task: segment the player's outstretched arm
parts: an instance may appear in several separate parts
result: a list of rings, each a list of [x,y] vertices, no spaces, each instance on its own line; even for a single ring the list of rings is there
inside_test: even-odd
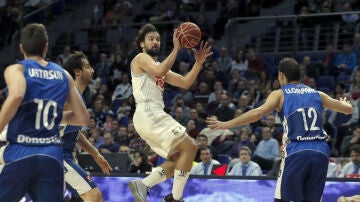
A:
[[[189,89],[192,85],[200,72],[206,59],[214,53],[211,50],[211,46],[209,46],[207,42],[205,43],[202,41],[200,45],[199,50],[193,49],[194,55],[196,60],[191,70],[184,76],[183,76],[172,71],[170,71],[166,74],[165,81],[169,83],[174,86],[180,87],[185,89]]]
[[[208,123],[208,127],[212,129],[227,129],[242,125],[249,124],[259,120],[264,116],[272,112],[276,109],[277,109],[281,100],[282,95],[283,95],[281,90],[276,90],[271,93],[266,100],[264,104],[257,108],[251,110],[237,117],[226,122],[222,122],[211,118],[207,118],[206,122]]]
[[[113,170],[107,161],[93,145],[89,142],[85,136],[83,131],[79,131],[79,136],[77,144],[85,151],[90,154],[98,165],[102,170],[103,173],[107,175],[110,175],[110,171],[111,173]]]
[[[319,92],[319,93],[323,102],[324,107],[334,111],[340,112],[346,114],[350,114],[353,112],[353,108],[349,100],[346,99],[346,97],[342,98],[339,99],[341,100],[337,100],[332,98],[328,95],[320,91]]]
[[[5,69],[4,75],[6,84],[8,89],[8,95],[3,104],[0,113],[0,130],[1,132],[4,128],[15,115],[24,97],[26,90],[26,83],[23,71],[23,69],[22,65],[18,64],[13,64],[15,65],[11,65]]]
[[[69,92],[68,94],[66,103],[68,104],[71,111],[63,111],[63,115],[61,123],[66,124],[68,124],[78,126],[87,126],[89,122],[90,118],[90,116],[77,89],[73,80],[69,73],[65,70],[68,79],[69,85]]]
[[[139,73],[139,69],[152,75],[160,76],[164,76],[171,69],[174,64],[176,60],[176,58],[181,47],[180,48],[180,43],[178,37],[178,33],[176,29],[173,34],[173,42],[174,46],[172,50],[166,59],[159,64],[156,63],[152,57],[146,54],[141,54],[135,58],[131,64],[131,68],[135,73]]]

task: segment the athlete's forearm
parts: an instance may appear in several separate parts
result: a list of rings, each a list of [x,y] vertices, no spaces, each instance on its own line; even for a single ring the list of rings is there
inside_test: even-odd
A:
[[[195,63],[190,71],[184,76],[185,89],[189,89],[192,85],[196,79],[199,74],[203,64],[204,63],[196,62]]]
[[[78,142],[77,142],[80,147],[85,151],[88,153],[94,158],[100,155],[99,151],[89,142],[81,130],[79,133],[79,135]]]
[[[232,128],[237,126],[249,124],[254,122],[262,118],[263,114],[264,115],[260,110],[256,109],[253,109],[233,119],[226,122],[227,129],[228,128]]]
[[[177,55],[179,51],[179,49],[176,49],[174,48],[165,60],[161,63],[160,64],[159,66],[162,71],[162,75],[165,75],[173,66],[176,60]]]

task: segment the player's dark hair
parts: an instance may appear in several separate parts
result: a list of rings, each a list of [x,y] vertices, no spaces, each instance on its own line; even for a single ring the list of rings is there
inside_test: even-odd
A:
[[[63,68],[68,71],[70,75],[71,75],[74,80],[75,78],[75,71],[78,70],[82,70],[83,63],[83,59],[87,59],[87,58],[83,52],[79,51],[74,51],[74,54],[71,54],[67,61],[63,64]]]
[[[146,34],[150,33],[151,32],[157,32],[157,31],[156,27],[152,24],[145,24],[138,32],[136,39],[137,47],[140,52],[142,52],[142,47],[141,49],[140,43],[145,41]]]
[[[27,56],[37,56],[44,57],[43,52],[44,54],[44,49],[48,41],[48,37],[46,29],[44,25],[43,24],[35,23],[30,23],[32,24],[27,24],[22,30],[20,36],[20,42],[23,48],[23,49]]]
[[[300,81],[300,69],[298,64],[296,60],[292,58],[285,58],[280,61],[278,71],[284,73],[286,78],[287,78],[288,82],[296,81]]]

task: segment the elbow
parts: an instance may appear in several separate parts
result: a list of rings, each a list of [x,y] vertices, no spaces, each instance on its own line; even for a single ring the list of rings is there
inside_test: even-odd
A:
[[[353,113],[353,108],[351,107],[347,109],[346,110],[344,113],[344,114],[348,115]]]
[[[164,77],[168,72],[170,70],[162,70],[160,67],[155,73],[156,76]]]
[[[87,113],[86,117],[84,119],[84,125],[87,126],[89,125],[90,121],[90,115]]]
[[[25,95],[16,93],[10,95],[10,93],[8,97],[10,100],[11,98],[11,102],[14,103],[19,103],[19,105],[22,101],[24,97],[24,96]]]
[[[189,90],[190,89],[192,85],[187,84],[189,83],[184,83],[181,87],[186,90]]]
[[[80,125],[87,126],[89,125],[90,121],[90,117],[89,113],[84,113],[79,120],[80,120],[81,124],[80,122]]]

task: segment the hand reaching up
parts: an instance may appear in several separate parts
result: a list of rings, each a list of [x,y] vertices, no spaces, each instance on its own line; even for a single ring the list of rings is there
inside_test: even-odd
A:
[[[197,50],[193,48],[192,50],[194,54],[196,61],[202,64],[206,61],[207,58],[213,54],[213,52],[211,50],[211,46],[208,45],[208,42],[205,42],[205,44],[202,40],[200,44],[199,50]]]

